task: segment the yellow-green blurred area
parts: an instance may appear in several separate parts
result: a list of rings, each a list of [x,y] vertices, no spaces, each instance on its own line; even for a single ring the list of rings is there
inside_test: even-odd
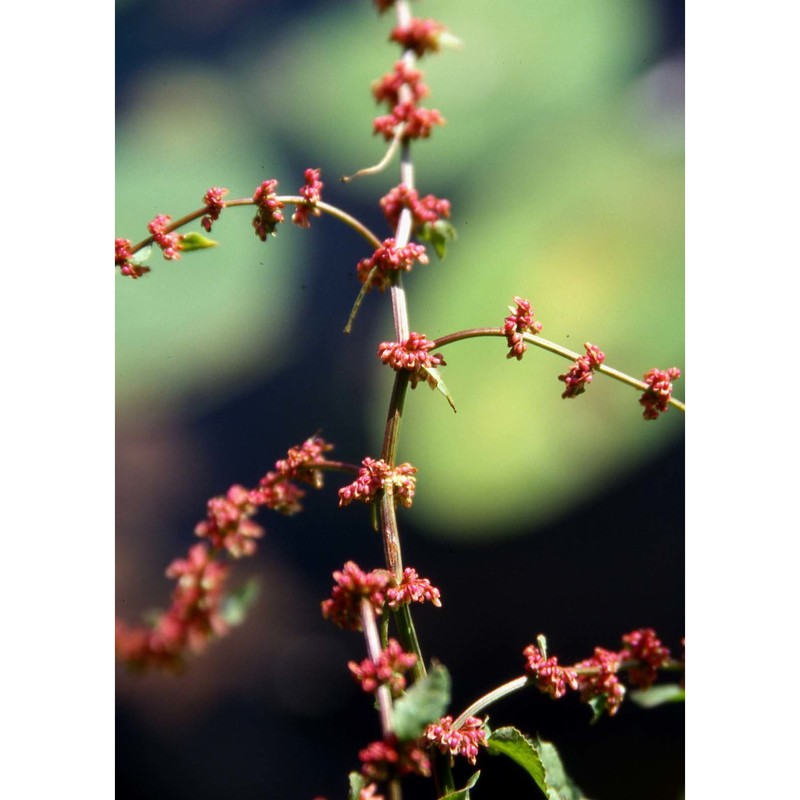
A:
[[[515,294],[532,300],[545,337],[582,353],[584,341],[599,344],[609,365],[639,378],[650,368],[684,367],[684,183],[682,62],[652,59],[659,23],[651,4],[635,0],[544,0],[490,3],[476,0],[428,0],[414,4],[415,14],[441,20],[465,45],[419,61],[432,94],[423,104],[440,109],[448,124],[412,147],[418,188],[451,199],[458,238],[441,262],[435,257],[405,278],[412,329],[432,337],[474,326],[500,326]],[[119,108],[117,150],[117,235],[137,241],[147,236],[146,223],[160,212],[176,217],[200,207],[207,187],[225,185],[233,197],[247,197],[264,178],[278,177],[282,193],[296,193],[303,171],[286,169],[289,158],[321,168],[338,205],[370,209],[399,179],[396,161],[383,174],[337,186],[337,177],[380,160],[385,144],[370,132],[376,108],[369,84],[391,69],[398,50],[385,42],[394,20],[359,1],[316,4],[308,15],[289,14],[273,1],[278,24],[264,27],[247,23],[256,4],[242,0],[226,13],[242,15],[222,47],[205,61],[176,41],[132,67]],[[532,347],[521,362],[507,359],[504,339],[479,339],[447,347],[443,375],[459,411],[455,415],[441,396],[422,385],[407,397],[399,457],[418,466],[418,493],[411,513],[420,529],[441,538],[496,537],[536,527],[637,469],[683,432],[683,417],[675,408],[654,423],[643,421],[636,391],[600,375],[578,399],[561,400],[567,361]],[[336,246],[323,254],[313,246],[316,233],[285,224],[266,245],[253,235],[249,208],[226,210],[210,235],[221,245],[168,263],[156,251],[148,262],[154,271],[138,281],[117,277],[117,383],[119,419],[145,422],[216,408],[314,351],[316,339],[347,341],[341,330],[358,288],[352,263],[340,263]],[[392,377],[373,355],[379,342],[394,337],[386,313],[357,319],[373,342],[356,374],[362,388],[357,424],[373,445],[369,454],[378,455]],[[153,8],[153,37],[164,19],[185,16],[185,37],[204,37],[224,12],[177,1]],[[338,305],[324,328],[304,302],[304,286],[324,273],[341,275],[341,288],[325,299]],[[316,404],[334,404],[349,396],[333,381],[297,398],[314,433]],[[380,238],[389,234],[374,211],[369,221]],[[364,305],[388,307],[389,296],[374,295]],[[682,378],[675,395],[686,397]],[[337,444],[341,433],[324,431]]]

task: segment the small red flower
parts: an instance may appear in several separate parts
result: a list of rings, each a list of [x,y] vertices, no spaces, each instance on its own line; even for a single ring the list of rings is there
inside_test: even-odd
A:
[[[643,413],[644,419],[649,420],[657,419],[661,413],[665,413],[668,409],[673,389],[672,381],[680,378],[681,372],[676,366],[664,371],[653,368],[643,376],[648,386],[640,398],[639,402],[645,409]]]
[[[365,659],[359,664],[353,661],[349,662],[348,667],[365,692],[375,693],[380,685],[387,685],[393,697],[398,697],[404,692],[406,685],[404,673],[413,667],[417,660],[414,654],[404,652],[399,643],[394,639],[389,639],[387,647],[383,650],[377,662],[370,659]]]
[[[168,215],[157,215],[148,225],[148,231],[152,234],[154,243],[158,245],[162,250],[164,258],[168,260],[179,260],[181,256],[179,252],[182,235],[173,232],[168,234],[167,230],[172,218]]]
[[[395,187],[379,201],[389,225],[393,230],[397,229],[402,208],[408,208],[412,215],[412,232],[417,230],[426,223],[434,223],[442,218],[449,219],[451,211],[451,203],[445,199],[440,199],[431,194],[420,199],[417,191],[409,188],[402,183]]]
[[[534,310],[529,300],[514,296],[516,308],[509,306],[511,314],[505,318],[503,329],[509,348],[507,358],[515,358],[520,361],[528,347],[523,338],[522,334],[527,332],[535,335],[541,331],[543,327],[542,323],[533,320]]]
[[[396,103],[390,114],[376,117],[373,122],[373,133],[380,133],[386,141],[390,141],[394,138],[396,129],[401,123],[405,125],[402,136],[403,141],[429,138],[435,125],[444,125],[446,121],[438,110],[419,107],[412,101]]]
[[[601,364],[605,358],[605,354],[596,346],[585,342],[586,355],[577,359],[568,372],[557,377],[567,385],[561,399],[573,398],[583,393],[586,387],[593,379],[593,369]]]
[[[408,567],[404,569],[402,581],[395,587],[389,588],[386,594],[389,608],[396,610],[403,605],[413,602],[422,603],[426,601],[430,602],[437,607],[441,607],[441,595],[439,590],[430,583],[429,579],[419,577],[415,569]]]
[[[434,346],[434,342],[427,340],[423,334],[411,332],[408,338],[401,342],[382,342],[378,348],[378,356],[383,363],[389,365],[396,371],[406,371],[410,373],[410,379],[411,387],[414,388],[420,380],[427,381],[429,376],[423,370],[437,367],[446,363],[440,353],[432,354],[428,351]]]
[[[410,243],[402,247],[397,247],[395,238],[388,238],[376,249],[371,257],[360,261],[356,267],[360,282],[365,283],[373,269],[377,268],[376,272],[372,279],[371,287],[378,288],[381,292],[390,285],[390,276],[392,272],[401,271],[411,271],[415,262],[427,264],[428,258],[424,246],[414,243]]]
[[[453,717],[445,716],[435,723],[430,724],[427,728],[424,735],[430,741],[436,744],[443,754],[449,752],[451,756],[461,755],[465,756],[470,764],[475,765],[480,746],[486,746],[487,741],[484,729],[485,721],[475,717],[468,717],[459,729],[452,730]]]
[[[275,235],[275,228],[285,220],[281,211],[284,205],[277,197],[275,193],[278,183],[274,178],[263,182],[254,192],[253,200],[258,209],[252,223],[257,235],[262,241],[266,241],[268,235]]]
[[[299,189],[299,193],[306,201],[307,205],[302,205],[298,206],[292,217],[292,222],[298,226],[306,228],[310,227],[309,215],[320,216],[320,211],[314,205],[321,200],[321,192],[324,186],[323,182],[319,179],[320,173],[320,169],[316,169],[308,168],[304,172],[305,184]]]
[[[606,711],[611,716],[616,714],[624,698],[625,692],[625,686],[619,681],[618,672],[621,662],[620,654],[596,646],[593,657],[577,663],[575,667],[578,672],[578,687],[581,693],[581,698],[585,703],[596,697],[604,697]],[[581,669],[589,669],[593,672],[581,673]]]
[[[385,591],[391,578],[386,570],[374,570],[369,573],[362,571],[355,562],[349,561],[344,566],[342,571],[334,571],[333,577],[337,585],[333,587],[331,597],[321,603],[323,618],[329,619],[341,628],[358,631],[362,630],[360,602],[362,598],[368,598],[376,614],[381,614],[385,601]]]
[[[429,94],[429,88],[422,80],[422,72],[410,66],[403,59],[395,62],[393,73],[386,73],[380,80],[372,82],[372,92],[376,102],[387,102],[390,108],[400,103],[400,88],[404,85],[408,86],[415,103]]]
[[[526,647],[523,653],[527,660],[525,666],[525,673],[535,679],[540,690],[557,700],[566,694],[567,686],[571,687],[573,690],[578,688],[578,679],[574,669],[558,666],[557,658],[553,656],[545,659],[539,648],[532,644]]]
[[[207,504],[208,514],[207,519],[195,526],[195,534],[199,537],[207,539],[213,547],[226,549],[234,558],[253,555],[257,548],[255,540],[264,536],[264,530],[250,518],[256,511],[256,506],[251,499],[250,492],[242,486],[234,485],[228,491],[226,495],[210,499]]]
[[[201,222],[202,227],[209,233],[212,228],[212,223],[218,219],[222,209],[224,208],[224,203],[223,198],[228,192],[227,188],[216,187],[212,187],[204,194],[203,201],[206,207],[206,215],[202,217]]]
[[[663,645],[652,628],[643,628],[623,635],[622,640],[624,647],[619,656],[624,660],[632,659],[641,662],[642,666],[630,668],[629,674],[629,682],[631,686],[645,689],[650,687],[656,680],[659,667],[669,660],[670,654],[669,649]]]
[[[413,477],[417,470],[409,463],[400,464],[392,468],[383,459],[375,460],[367,456],[363,461],[356,480],[338,491],[340,507],[344,507],[355,501],[363,502],[368,504],[374,502],[379,492],[384,491],[391,492],[396,502],[400,502],[406,509],[411,507],[415,490],[415,478]]]
[[[144,274],[151,271],[149,267],[138,265],[132,262],[131,241],[127,239],[117,238],[115,241],[115,266],[119,267],[121,274],[135,279],[140,277]]]
[[[412,740],[400,742],[395,735],[389,735],[384,739],[372,743],[360,751],[359,758],[362,762],[362,774],[371,780],[384,781],[408,774],[418,774],[426,777],[430,776],[430,760],[426,752],[417,742]]]
[[[419,58],[427,52],[438,52],[441,46],[440,42],[441,36],[445,29],[444,25],[432,19],[412,18],[407,25],[394,27],[390,35],[390,41],[396,42],[406,49],[413,50]]]

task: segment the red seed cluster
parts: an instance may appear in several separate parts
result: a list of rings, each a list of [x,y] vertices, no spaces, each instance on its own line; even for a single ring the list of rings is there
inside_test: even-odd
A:
[[[417,774],[426,777],[430,776],[430,760],[424,748],[414,740],[399,742],[396,736],[390,734],[384,739],[372,743],[360,751],[359,758],[362,763],[361,773],[370,780],[386,781],[409,774]]]
[[[487,741],[484,729],[485,721],[477,717],[468,717],[458,729],[452,729],[453,720],[452,716],[445,716],[435,723],[430,724],[425,731],[425,737],[439,747],[442,753],[449,753],[451,757],[463,755],[471,765],[475,765],[480,746],[486,746]]]
[[[567,685],[574,690],[578,688],[578,679],[574,669],[559,666],[557,658],[553,656],[546,659],[537,646],[531,644],[526,647],[523,653],[526,659],[525,670],[526,674],[535,679],[540,690],[557,700],[567,692]]]
[[[605,354],[596,346],[590,343],[585,343],[586,355],[577,359],[568,372],[557,377],[567,385],[562,395],[562,399],[573,398],[583,393],[586,387],[593,379],[593,369],[601,364],[605,358]]]
[[[160,247],[163,253],[164,258],[168,260],[179,260],[181,256],[179,252],[182,235],[177,233],[167,231],[172,219],[169,215],[162,214],[155,217],[148,225],[148,231],[152,234],[154,243]]]
[[[393,468],[382,459],[377,460],[367,457],[363,461],[356,480],[338,491],[339,507],[344,507],[355,501],[373,503],[381,491],[391,492],[395,500],[407,508],[411,507],[415,490],[415,478],[416,468],[408,463],[400,464]]]
[[[410,373],[410,384],[413,389],[420,380],[427,381],[428,377],[423,370],[447,364],[439,353],[432,354],[428,351],[435,345],[433,341],[427,340],[423,334],[411,332],[408,338],[400,342],[382,342],[378,348],[378,355],[381,361],[396,371],[405,371]]]
[[[420,578],[415,568],[405,567],[401,581],[397,586],[389,588],[386,594],[388,607],[395,611],[404,605],[414,602],[419,603],[430,602],[437,607],[442,607],[440,590],[432,585],[428,578]]]
[[[522,334],[526,332],[534,335],[540,332],[543,327],[542,323],[533,320],[534,310],[530,302],[526,299],[514,296],[516,307],[509,306],[510,315],[505,318],[503,329],[509,348],[507,358],[515,358],[520,361],[528,347],[524,340]]]
[[[405,691],[406,685],[405,673],[415,665],[417,658],[413,653],[406,653],[395,639],[389,639],[387,646],[381,653],[377,661],[366,659],[359,663],[353,661],[349,662],[348,667],[356,680],[360,683],[363,690],[368,693],[375,693],[380,685],[387,685],[393,697],[398,697]]]
[[[428,264],[428,257],[424,246],[416,243],[410,243],[401,247],[396,247],[396,240],[392,237],[384,240],[381,246],[375,250],[372,256],[359,262],[357,266],[357,272],[360,282],[365,283],[369,278],[371,288],[376,288],[383,292],[391,283],[390,277],[393,272],[410,271],[416,262]]]
[[[639,402],[644,408],[643,417],[647,420],[656,420],[661,413],[665,413],[668,409],[673,389],[672,381],[680,378],[681,372],[676,366],[666,370],[652,369],[646,373],[643,377],[648,386],[640,398]]]
[[[217,220],[224,206],[223,198],[228,192],[227,188],[217,187],[212,187],[204,194],[203,201],[206,208],[206,213],[201,220],[201,225],[207,232],[211,232],[213,222]]]
[[[439,52],[441,45],[441,36],[445,29],[444,25],[432,19],[412,18],[407,25],[397,26],[393,29],[390,35],[390,40],[400,44],[404,50],[412,50],[419,58],[427,52]]]
[[[392,230],[396,230],[399,223],[400,214],[404,208],[408,208],[412,216],[412,234],[427,223],[433,224],[440,219],[449,219],[451,211],[451,205],[448,200],[438,198],[431,194],[421,198],[416,190],[409,189],[403,182],[389,191],[380,201],[381,206],[387,221]]]
[[[257,235],[261,241],[265,241],[268,235],[275,235],[275,228],[285,220],[281,211],[284,205],[277,197],[275,193],[278,183],[276,179],[264,180],[254,193],[253,200],[257,207],[257,211],[252,223]]]
[[[381,615],[385,602],[385,592],[390,580],[390,574],[385,570],[374,570],[368,573],[363,571],[354,561],[348,561],[341,571],[334,571],[333,576],[336,583],[332,590],[331,597],[321,603],[323,617],[330,620],[340,628],[358,631],[362,630],[361,617],[361,599],[367,597],[376,614]]]
[[[309,215],[320,216],[320,211],[314,205],[321,200],[321,194],[324,184],[320,179],[320,169],[307,168],[304,174],[305,184],[299,189],[299,193],[305,200],[307,204],[298,206],[292,217],[292,222],[298,226],[306,228],[310,227]]]

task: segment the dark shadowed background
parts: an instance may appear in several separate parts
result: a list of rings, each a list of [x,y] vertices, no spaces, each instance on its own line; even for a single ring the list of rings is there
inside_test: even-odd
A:
[[[515,293],[532,299],[546,336],[579,351],[584,340],[600,344],[609,364],[639,377],[650,367],[683,366],[683,3],[638,0],[510,2],[419,0],[414,13],[442,20],[466,45],[419,62],[447,125],[414,147],[419,189],[451,198],[458,238],[441,264],[434,258],[407,279],[412,328],[433,338],[453,329],[500,324]],[[618,647],[620,633],[650,625],[677,654],[684,631],[684,420],[675,409],[656,422],[643,422],[634,391],[601,377],[577,400],[560,400],[566,362],[533,348],[521,363],[506,360],[503,340],[478,340],[451,347],[445,377],[459,410],[455,416],[440,395],[421,386],[408,397],[399,455],[419,467],[418,495],[412,510],[399,512],[405,560],[442,589],[443,609],[422,607],[414,614],[424,651],[452,671],[454,711],[522,671],[522,650],[541,631],[563,663],[590,656],[593,646]],[[252,234],[248,209],[230,209],[213,228],[220,247],[170,262],[152,258],[153,272],[140,281],[117,280],[117,615],[131,622],[169,599],[165,565],[187,551],[208,499],[235,483],[253,485],[289,447],[320,430],[344,461],[378,454],[392,376],[375,358],[376,344],[393,336],[388,297],[368,295],[349,338],[341,332],[358,288],[354,264],[370,254],[359,236],[330,219],[315,220],[308,232],[287,224],[265,245]],[[336,178],[378,160],[383,147],[371,133],[371,81],[390,70],[398,51],[385,41],[393,22],[365,0],[336,2],[130,0],[117,3],[117,235],[138,241],[155,213],[180,215],[199,206],[208,186],[227,186],[231,197],[247,197],[264,178],[279,178],[281,192],[296,193],[305,167],[322,167],[327,199],[389,235],[376,202],[398,180],[397,169],[344,186]],[[236,563],[232,582],[257,577],[262,592],[245,625],[215,644],[181,677],[117,674],[117,796],[177,800],[344,798],[359,749],[378,736],[377,716],[347,672],[346,662],[364,657],[361,639],[321,620],[318,603],[330,593],[331,572],[351,558],[367,569],[380,565],[383,550],[364,506],[337,510],[335,479],[296,517],[260,516],[268,532],[255,558]],[[572,776],[592,800],[678,800],[683,791],[683,706],[643,710],[626,703],[617,716],[589,726],[590,711],[571,697],[557,703],[531,691],[508,698],[489,711],[493,725],[512,724],[556,743]],[[515,766],[485,756],[475,798],[536,796],[531,780]],[[685,375],[675,392],[685,398]]]

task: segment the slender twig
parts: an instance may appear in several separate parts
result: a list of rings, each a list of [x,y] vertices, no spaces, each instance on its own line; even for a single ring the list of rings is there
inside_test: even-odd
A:
[[[505,337],[505,332],[500,328],[474,328],[448,334],[435,339],[431,351],[456,342],[479,337]],[[549,351],[571,361],[575,361],[583,356],[555,343],[550,341],[538,335],[523,333],[523,338],[525,342]],[[592,369],[640,390],[645,391],[650,388],[648,384],[603,364],[592,367]],[[686,410],[685,403],[670,396],[668,403],[682,412]]]

